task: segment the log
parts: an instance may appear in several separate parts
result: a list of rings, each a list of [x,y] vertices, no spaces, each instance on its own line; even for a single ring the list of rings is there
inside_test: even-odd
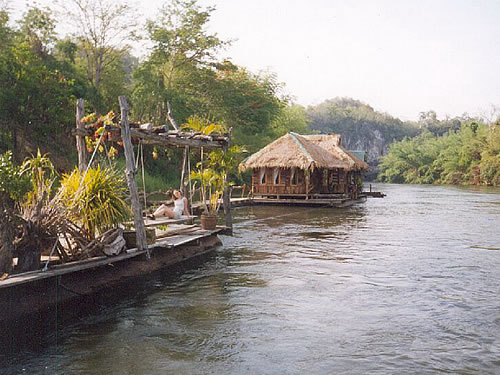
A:
[[[85,171],[87,167],[87,154],[84,136],[80,135],[76,135],[76,144],[78,156],[78,166],[81,173]],[[85,129],[84,124],[80,121],[84,116],[84,99],[78,99],[76,103],[76,129]]]
[[[132,207],[134,215],[134,224],[136,231],[136,237],[137,247],[139,251],[146,250],[147,259],[150,259],[150,254],[148,248],[144,223],[142,215],[142,210],[139,199],[135,178],[137,171],[135,167],[135,159],[131,139],[131,130],[129,126],[128,119],[129,106],[125,96],[118,96],[121,112],[121,120],[120,124],[124,150],[126,161],[126,176],[129,188]]]
[[[126,243],[123,234],[119,234],[115,239],[114,241],[109,244],[105,245],[103,249],[103,253],[108,256],[115,256],[122,252],[122,251],[125,247]]]

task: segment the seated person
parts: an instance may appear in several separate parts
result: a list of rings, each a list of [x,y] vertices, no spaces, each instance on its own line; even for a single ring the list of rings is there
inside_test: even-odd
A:
[[[170,208],[163,204],[151,215],[148,216],[149,218],[154,219],[161,216],[166,216],[172,219],[181,219],[182,216],[189,216],[188,207],[188,203],[187,198],[183,197],[182,192],[178,190],[174,190],[173,195],[174,199],[173,201],[174,205],[173,209]]]

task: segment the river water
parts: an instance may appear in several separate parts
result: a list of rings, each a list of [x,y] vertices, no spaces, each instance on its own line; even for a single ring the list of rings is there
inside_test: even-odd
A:
[[[342,374],[426,374],[441,373],[476,374],[500,374],[500,190],[433,186],[379,185],[378,189],[389,194],[385,199],[370,199],[364,204],[344,209],[281,207],[250,207],[235,209],[235,237],[222,237],[223,243],[214,256],[196,267],[173,275],[156,274],[135,284],[121,302],[101,305],[56,333],[44,335],[39,343],[0,357],[0,372],[10,374]]]

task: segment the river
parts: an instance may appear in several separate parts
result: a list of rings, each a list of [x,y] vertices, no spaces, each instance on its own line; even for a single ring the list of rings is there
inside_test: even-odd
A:
[[[157,274],[137,282],[120,302],[99,305],[54,333],[45,334],[34,344],[0,357],[0,372],[8,374],[404,374],[456,373],[461,374],[500,374],[500,189],[461,188],[445,186],[377,185],[388,196],[383,199],[369,199],[366,203],[345,209],[282,207],[247,207],[234,210],[235,237],[222,237],[224,245],[212,257],[195,268],[169,275]]]

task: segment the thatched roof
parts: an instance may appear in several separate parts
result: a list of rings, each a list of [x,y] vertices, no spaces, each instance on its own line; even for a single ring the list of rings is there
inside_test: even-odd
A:
[[[352,154],[342,147],[340,135],[335,134],[323,135],[301,135],[294,133],[288,133],[265,147],[242,162],[239,167],[242,171],[247,169],[268,168],[289,168],[294,167],[305,170],[319,168],[329,169],[364,170],[368,168],[367,164]]]

